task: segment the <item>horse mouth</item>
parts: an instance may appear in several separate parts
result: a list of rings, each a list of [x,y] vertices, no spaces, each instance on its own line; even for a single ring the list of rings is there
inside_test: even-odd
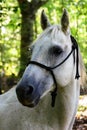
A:
[[[40,97],[37,97],[37,98],[31,101],[27,100],[24,100],[20,101],[21,104],[27,107],[33,108],[34,107],[39,103],[40,99]]]

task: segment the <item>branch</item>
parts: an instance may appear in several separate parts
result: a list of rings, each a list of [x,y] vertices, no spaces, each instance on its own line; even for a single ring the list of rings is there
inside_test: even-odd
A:
[[[27,2],[27,0],[17,0],[19,4],[24,3],[22,2]]]
[[[30,13],[34,13],[33,12],[35,13],[40,7],[48,2],[48,0],[33,0],[30,2],[29,2],[26,0],[17,0],[19,4],[21,11],[22,14],[26,14],[26,15]]]
[[[32,0],[33,3],[35,3],[39,4],[40,3],[44,4],[49,0]]]
[[[33,9],[36,5],[37,9],[40,8],[40,7],[48,2],[48,0],[32,0],[31,5],[34,6]]]
[[[27,14],[30,7],[30,2],[29,2],[26,0],[17,0],[19,4],[20,9],[22,14],[24,13]]]

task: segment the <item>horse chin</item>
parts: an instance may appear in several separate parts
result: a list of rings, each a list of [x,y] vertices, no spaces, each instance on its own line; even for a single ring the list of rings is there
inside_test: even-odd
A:
[[[23,105],[27,107],[33,108],[34,107],[39,103],[40,99],[40,97],[39,97],[34,100],[30,102],[26,100],[20,103]]]

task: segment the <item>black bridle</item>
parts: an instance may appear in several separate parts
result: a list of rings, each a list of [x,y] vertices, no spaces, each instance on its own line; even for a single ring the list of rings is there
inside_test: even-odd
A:
[[[75,52],[76,49],[76,72],[75,79],[77,79],[78,80],[80,76],[79,73],[79,66],[78,68],[79,64],[79,57],[78,50],[78,46],[77,42],[73,36],[71,34],[70,38],[71,36],[71,40],[73,44],[72,45],[72,50],[71,51],[63,61],[57,65],[53,67],[51,67],[47,66],[35,61],[29,61],[28,65],[29,64],[33,64],[38,66],[48,71],[49,71],[52,76],[55,86],[54,90],[51,92],[52,100],[51,106],[54,107],[55,103],[55,101],[57,93],[57,84],[55,76],[53,72],[54,68],[55,69],[64,63],[70,56],[73,52]]]

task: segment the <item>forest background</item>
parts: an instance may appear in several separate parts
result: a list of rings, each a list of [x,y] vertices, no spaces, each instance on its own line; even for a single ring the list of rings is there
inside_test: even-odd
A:
[[[30,58],[29,45],[33,42],[31,41],[35,40],[42,31],[40,24],[40,15],[42,10],[44,9],[50,20],[52,24],[56,24],[60,23],[60,18],[62,14],[63,8],[66,8],[69,13],[70,21],[70,26],[72,35],[77,39],[79,45],[86,69],[87,71],[87,0],[38,0],[8,0],[0,0],[0,78],[1,82],[0,86],[3,86],[5,90],[8,89],[6,86],[12,86],[12,85],[17,83],[17,81],[21,76]]]

